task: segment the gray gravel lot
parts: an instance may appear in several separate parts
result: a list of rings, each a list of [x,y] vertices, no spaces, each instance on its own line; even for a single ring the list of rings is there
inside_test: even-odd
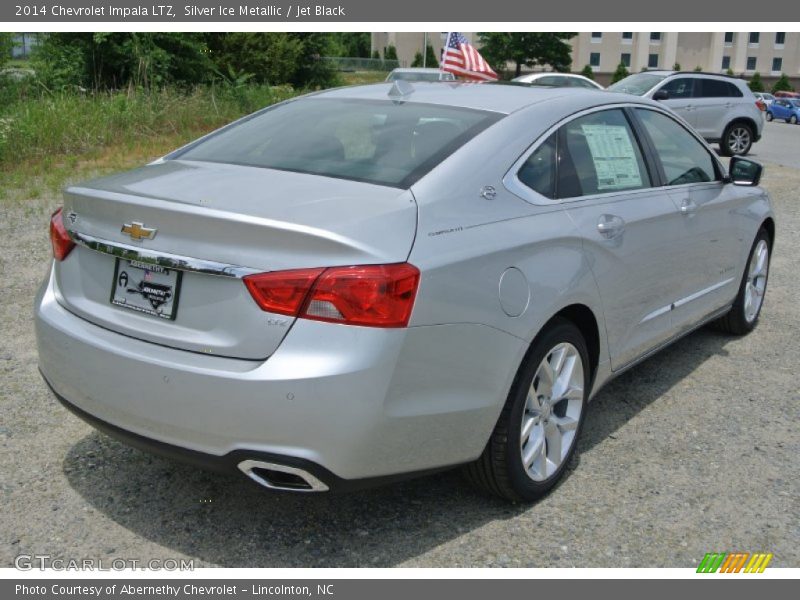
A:
[[[551,495],[533,506],[510,505],[475,492],[454,472],[348,496],[292,496],[267,493],[244,479],[204,473],[133,450],[92,430],[55,403],[38,375],[31,314],[32,297],[48,266],[47,218],[59,201],[56,197],[22,203],[0,203],[0,321],[3,330],[0,345],[0,566],[10,566],[18,554],[44,554],[65,558],[195,558],[195,566],[280,567],[329,566],[577,566],[594,567],[695,566],[708,551],[774,552],[773,566],[800,567],[800,502],[799,363],[800,171],[774,165],[763,180],[773,197],[779,218],[777,246],[761,323],[752,335],[739,339],[702,329],[612,382],[591,405],[573,471]]]

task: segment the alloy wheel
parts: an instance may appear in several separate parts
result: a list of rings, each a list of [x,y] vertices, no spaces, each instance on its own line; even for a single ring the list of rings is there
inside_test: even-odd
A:
[[[769,248],[767,242],[763,239],[758,242],[755,248],[750,259],[745,286],[744,309],[744,316],[748,323],[752,323],[757,317],[762,305],[766,286],[769,264]]]
[[[523,466],[528,476],[535,481],[540,482],[552,477],[559,469],[575,441],[575,435],[579,424],[584,402],[584,374],[581,356],[576,347],[565,342],[557,345],[549,351],[538,367],[529,389],[523,414],[520,438],[520,448]]]
[[[751,135],[749,129],[739,126],[732,128],[728,136],[728,147],[733,154],[739,154],[746,151],[749,148],[751,140]]]

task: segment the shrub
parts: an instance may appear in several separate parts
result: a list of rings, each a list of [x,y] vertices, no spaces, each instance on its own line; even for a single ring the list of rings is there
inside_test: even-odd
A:
[[[395,45],[389,45],[384,51],[384,60],[398,60],[396,49]]]
[[[779,91],[795,91],[789,80],[788,76],[784,73],[782,73],[780,78],[776,81],[772,88],[772,93]]]
[[[629,75],[629,72],[624,63],[620,62],[617,67],[612,77],[611,84],[615,83],[623,79]]]
[[[764,92],[765,90],[761,77],[759,72],[755,72],[751,78],[748,84],[752,92]]]
[[[580,73],[582,75],[592,80],[594,80],[595,79],[593,70],[591,66],[587,64],[584,67]]]

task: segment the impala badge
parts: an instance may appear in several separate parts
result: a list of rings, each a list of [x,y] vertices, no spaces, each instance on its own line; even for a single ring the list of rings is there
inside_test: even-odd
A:
[[[135,221],[131,223],[122,225],[121,232],[127,234],[134,240],[153,239],[157,233],[157,229],[145,227],[143,223]]]

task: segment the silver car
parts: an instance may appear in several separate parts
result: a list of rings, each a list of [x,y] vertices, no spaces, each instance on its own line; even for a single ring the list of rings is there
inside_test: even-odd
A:
[[[610,86],[609,91],[632,93],[660,101],[686,120],[708,143],[718,143],[721,153],[726,156],[745,155],[750,151],[752,144],[759,141],[763,132],[766,104],[754,95],[744,80],[731,76],[698,72],[654,71],[633,74]]]
[[[241,472],[266,488],[307,492],[355,488],[460,465],[478,486],[510,500],[533,500],[548,491],[562,475],[575,450],[590,399],[610,379],[691,330],[712,321],[731,334],[744,334],[756,327],[765,291],[776,226],[768,196],[758,185],[762,167],[741,157],[732,159],[729,172],[691,127],[656,102],[628,95],[558,88],[433,83],[342,88],[291,100],[253,114],[141,168],[68,188],[50,224],[54,261],[35,303],[40,371],[58,398],[81,418],[131,444],[209,468]]]

